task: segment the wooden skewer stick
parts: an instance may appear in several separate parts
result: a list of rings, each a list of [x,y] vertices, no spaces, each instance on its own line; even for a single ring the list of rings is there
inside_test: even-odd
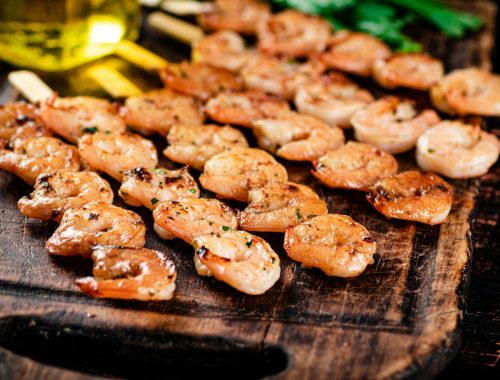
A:
[[[204,33],[201,28],[192,24],[174,17],[165,14],[161,12],[153,12],[147,19],[148,24],[155,29],[172,37],[185,43],[190,44],[194,41],[202,37]]]
[[[164,68],[168,65],[168,61],[150,51],[135,43],[131,41],[124,40],[117,45],[114,52],[115,54],[129,62],[144,69],[148,71],[157,71]]]
[[[161,8],[166,11],[180,16],[185,15],[195,15],[207,12],[213,11],[213,4],[207,1],[203,1],[177,0],[166,0],[161,3]]]
[[[22,70],[9,73],[8,78],[9,82],[17,89],[20,91],[23,96],[31,102],[34,103],[42,102],[51,97],[54,93],[52,89],[35,73],[27,70]]]
[[[116,70],[113,68],[102,64],[91,67],[87,70],[87,74],[103,88],[107,92],[114,98],[123,98],[140,94],[142,91],[134,84]]]

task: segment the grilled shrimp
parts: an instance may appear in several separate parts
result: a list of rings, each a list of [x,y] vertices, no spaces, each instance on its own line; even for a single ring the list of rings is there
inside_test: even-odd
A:
[[[87,134],[81,137],[78,142],[78,148],[81,156],[91,168],[102,171],[121,182],[123,176],[123,172],[142,166],[147,167],[154,167],[158,164],[157,152],[152,142],[143,138],[139,135],[125,132],[118,134],[106,134],[101,132],[97,132],[93,134]]]
[[[184,199],[177,201],[167,201],[159,203],[158,207],[154,210],[153,215],[155,223],[155,229],[158,231],[157,227],[176,237],[180,238],[189,244],[198,236],[207,235],[215,235],[219,236],[228,231],[237,229],[238,223],[236,215],[231,207],[216,199],[198,198],[200,199]]]
[[[168,89],[151,90],[139,95],[128,98],[125,103],[125,108],[124,117],[127,124],[135,130],[144,135],[149,135],[155,133],[165,136],[173,125],[179,124],[192,125],[197,125],[203,123],[204,117],[200,104],[191,97],[180,94]]]
[[[222,127],[215,125],[203,125],[195,127],[191,127],[182,125],[177,125],[171,129],[167,137],[168,145],[163,154],[172,161],[188,165],[196,169],[201,171],[206,161],[215,155],[235,148],[247,148],[248,144],[243,134],[237,129],[227,126]]]
[[[46,249],[50,254],[59,255],[80,255],[86,257],[90,256],[94,247],[101,245],[118,246],[137,248],[142,248],[145,243],[146,226],[140,216],[133,212],[113,205],[106,202],[95,201],[78,208],[73,208],[66,211],[63,216],[60,225],[46,243]]]
[[[350,120],[354,113],[368,104],[373,101],[373,97],[367,90],[361,89],[344,75],[333,72],[299,86],[295,95],[295,104],[300,112],[314,116],[333,126],[344,128],[350,127]]]
[[[135,206],[145,206],[153,211],[161,201],[174,200],[185,198],[199,198],[200,192],[197,183],[190,174],[187,167],[177,170],[170,170],[163,168],[158,168],[150,169],[142,167],[138,167],[123,173],[123,181],[118,193],[121,198],[128,204]]]
[[[119,113],[119,109],[106,100],[92,97],[82,96],[76,97],[60,98],[54,97],[42,104],[40,112],[42,118],[46,124],[50,129],[70,142],[75,143],[85,133],[93,133],[97,131],[117,133],[123,132],[127,129],[125,122]]]
[[[107,247],[98,247],[92,253],[92,258],[94,262],[93,271],[94,277],[87,277],[76,280],[76,284],[89,296],[100,298],[133,299],[145,301],[156,300],[168,300],[172,298],[175,288],[175,282],[177,274],[174,263],[166,258],[162,252],[141,248]]]
[[[307,57],[322,52],[325,48],[332,31],[330,24],[324,19],[317,16],[307,14],[294,10],[286,10],[279,13],[275,14],[258,24],[257,34],[258,40],[258,48],[266,54],[286,55],[292,57]]]
[[[206,268],[217,279],[224,282],[242,292],[251,295],[259,295],[264,293],[272,287],[278,280],[280,276],[280,261],[278,256],[266,241],[259,237],[250,234],[244,231],[232,231],[219,236],[213,235],[204,235],[194,239],[193,244],[195,251],[195,257],[206,267],[201,274],[206,276]]]
[[[243,85],[241,79],[230,71],[223,69],[214,67],[199,63],[192,63],[184,61],[178,64],[170,64],[160,72],[160,77],[166,87],[183,94],[191,96],[204,101],[220,92],[241,90]]]
[[[302,222],[318,215],[328,214],[328,209],[325,203],[312,189],[307,186],[290,182],[273,182],[250,190],[248,199],[249,203],[248,207],[243,211],[238,213],[239,225],[241,229],[249,231],[280,232],[284,232],[288,226],[300,224]]]
[[[229,30],[221,30],[210,35],[201,38],[193,42],[192,47],[192,61],[196,63],[200,63],[209,65],[215,67],[228,70],[232,72],[238,72],[254,52],[246,49],[244,39],[238,34]]]
[[[377,38],[365,33],[343,30],[335,33],[329,40],[325,52],[321,54],[320,58],[328,67],[360,76],[367,77],[371,75],[373,64],[379,59],[384,59],[390,56],[391,52],[388,46],[383,42]]]
[[[282,112],[290,110],[290,106],[287,102],[276,97],[268,95],[260,91],[252,90],[247,91],[221,93],[209,100],[205,106],[205,111],[210,118],[220,123],[227,124],[237,125],[250,128],[253,120],[274,116]]]
[[[28,196],[22,197],[18,202],[19,211],[26,216],[46,221],[51,220],[59,222],[66,210],[80,207],[92,201],[98,201],[110,204],[113,202],[113,192],[108,182],[103,179],[94,172],[85,172],[53,171],[41,174],[37,179],[34,187],[34,191]]]
[[[299,85],[306,83],[312,79],[319,76],[325,67],[318,62],[301,63],[276,57],[258,55],[251,58],[241,70],[241,75],[246,87],[253,90],[258,90],[279,96],[284,99],[289,100],[293,98],[296,90]]]
[[[375,81],[381,86],[389,89],[393,89],[399,87],[405,87],[420,90],[428,90],[442,79],[444,72],[443,62],[424,53],[397,53],[383,59],[378,60],[374,63],[372,75]]]
[[[301,161],[313,161],[324,155],[329,151],[337,148],[344,144],[344,136],[343,132],[340,128],[328,125],[312,116],[299,114],[295,112],[290,111],[286,113],[282,113],[275,118],[257,120],[252,123],[255,136],[260,147],[268,151],[288,160]]]
[[[413,171],[407,171],[382,179],[373,186],[367,196],[368,201],[380,212],[388,218],[392,218],[419,222],[432,225],[443,223],[446,219],[452,206],[453,190],[452,186],[438,176],[432,173]]]
[[[222,198],[228,198],[238,200],[244,202],[248,201],[248,192],[250,188],[261,186],[269,182],[285,182],[289,178],[286,169],[280,164],[269,154],[262,150],[254,148],[237,148],[216,155],[206,162],[204,170],[199,179],[200,183],[204,188],[213,192]]]
[[[457,114],[462,115],[473,114],[487,116],[500,116],[500,76],[487,71],[472,67],[470,68],[455,70],[449,73],[436,85],[431,88],[431,98],[435,107],[441,111],[450,114]]]
[[[4,140],[8,145],[12,145],[17,138],[27,138],[45,136],[52,136],[52,132],[47,127],[41,118],[39,109],[34,105],[24,102],[17,102],[15,103],[0,105],[0,140]]]
[[[76,148],[67,144],[56,138],[43,136],[24,139],[15,139],[12,150],[0,149],[0,168],[18,176],[29,184],[33,186],[39,174],[53,170],[57,170],[78,171],[80,167],[80,161],[78,152]]]
[[[269,4],[253,0],[216,0],[213,4],[213,9],[200,15],[198,20],[202,27],[207,30],[215,30],[228,29],[239,33],[251,35],[256,33],[257,25],[264,20],[270,15],[270,8]]]
[[[329,152],[313,163],[314,169],[311,173],[323,183],[332,188],[340,188],[366,191],[379,180],[392,175],[396,173],[398,167],[396,159],[390,154],[381,151],[370,145],[350,141],[345,145],[333,151]]]
[[[329,276],[346,277],[354,277],[360,275],[369,264],[373,264],[373,256],[376,251],[376,242],[370,235],[366,228],[346,215],[330,214],[315,217],[298,225],[288,227],[285,234],[284,247],[289,257],[306,265],[320,269]]]
[[[428,109],[418,114],[412,102],[392,96],[387,96],[376,101],[356,113],[351,120],[355,133],[356,139],[360,141],[374,146],[389,153],[401,153],[409,150],[414,147],[419,136],[428,128],[438,123],[441,120],[434,110]]]
[[[457,121],[444,121],[429,129],[420,136],[417,142],[416,157],[418,165],[423,169],[435,172],[451,178],[468,178],[484,175],[494,163],[498,160],[500,147],[499,141],[495,135],[482,131],[478,125],[472,125]]]

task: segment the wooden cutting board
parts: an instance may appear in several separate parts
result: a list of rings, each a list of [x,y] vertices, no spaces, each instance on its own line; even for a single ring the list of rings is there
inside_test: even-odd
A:
[[[455,353],[460,341],[460,324],[465,301],[471,249],[470,223],[474,213],[477,181],[454,181],[456,193],[452,211],[446,223],[435,227],[406,222],[386,220],[368,204],[361,193],[328,190],[308,174],[308,165],[286,163],[291,180],[309,184],[328,202],[330,212],[347,214],[366,226],[379,243],[375,263],[356,279],[329,278],[318,270],[302,267],[288,259],[282,248],[283,234],[262,234],[282,257],[282,275],[278,283],[262,297],[246,296],[215,280],[197,277],[192,264],[192,248],[181,242],[164,242],[153,233],[150,211],[134,207],[149,226],[147,247],[164,251],[175,261],[179,272],[176,294],[172,301],[151,303],[128,301],[91,299],[80,293],[73,280],[91,273],[91,263],[77,257],[51,257],[44,251],[44,243],[57,226],[21,217],[16,208],[17,200],[31,189],[12,175],[0,172],[0,347],[0,378],[93,378],[97,375],[134,378],[184,378],[188,377],[251,378],[270,376],[294,379],[311,378],[318,379],[428,377],[437,374]],[[496,8],[491,2],[479,1],[467,6],[485,18],[486,26],[482,31],[462,41],[451,41],[429,29],[420,28],[413,31],[429,52],[443,59],[448,69],[473,65],[489,68]],[[46,80],[63,95],[89,94],[102,95],[80,69],[62,76],[44,76]],[[189,50],[145,29],[142,43],[170,59],[180,59]],[[157,79],[125,64],[114,57],[105,59],[145,88],[158,86]],[[18,96],[3,80],[0,97],[4,103]],[[397,157],[402,169],[414,167],[413,152]],[[157,140],[160,152],[165,141]],[[8,67],[2,66],[4,77]],[[115,204],[124,205],[118,198]]]

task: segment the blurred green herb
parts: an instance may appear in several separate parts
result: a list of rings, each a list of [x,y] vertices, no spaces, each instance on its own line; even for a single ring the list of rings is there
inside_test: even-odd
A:
[[[349,29],[367,32],[384,40],[395,50],[405,52],[422,51],[422,46],[404,33],[403,28],[410,23],[423,20],[431,24],[448,36],[457,38],[462,37],[468,32],[478,30],[484,24],[480,18],[471,14],[457,11],[448,8],[441,2],[434,0],[420,0],[416,1],[406,0],[270,0],[274,3],[283,7],[295,8],[308,13],[322,15],[337,29]]]

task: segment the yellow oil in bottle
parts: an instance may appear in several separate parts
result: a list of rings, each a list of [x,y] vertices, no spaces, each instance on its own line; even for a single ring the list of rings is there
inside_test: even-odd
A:
[[[0,0],[0,59],[18,66],[49,71],[60,71],[69,69],[112,52],[114,45],[123,39],[137,39],[140,19],[140,7],[137,0]]]

